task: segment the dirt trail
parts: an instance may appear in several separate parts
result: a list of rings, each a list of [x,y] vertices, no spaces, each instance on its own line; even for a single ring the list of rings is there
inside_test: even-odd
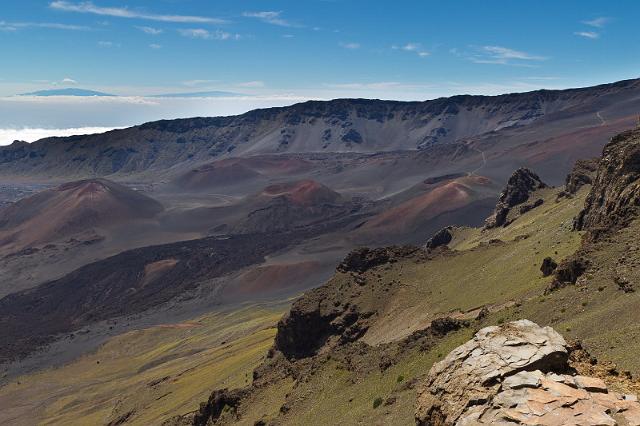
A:
[[[485,152],[474,147],[473,150],[481,154],[482,158],[482,163],[479,167],[468,173],[469,177],[474,175],[483,168],[487,165],[486,155]]]

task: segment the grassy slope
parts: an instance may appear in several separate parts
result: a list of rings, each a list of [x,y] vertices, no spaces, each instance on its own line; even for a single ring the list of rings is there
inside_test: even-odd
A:
[[[64,367],[22,377],[0,389],[0,406],[5,407],[0,414],[0,424],[103,424],[132,412],[128,424],[157,424],[168,417],[196,410],[199,402],[207,399],[213,387],[240,387],[249,383],[252,372],[271,345],[275,334],[275,324],[287,307],[283,304],[274,306],[260,305],[247,306],[235,311],[209,314],[186,323],[151,328],[127,333],[110,340],[96,351]]]
[[[560,259],[571,254],[579,247],[581,235],[571,231],[572,219],[582,206],[586,193],[585,189],[576,197],[555,202],[557,190],[544,190],[539,194],[545,197],[545,204],[521,217],[509,227],[483,232],[477,229],[458,229],[452,246],[458,251],[424,262],[409,259],[375,268],[365,273],[367,284],[355,293],[358,304],[372,308],[383,307],[383,312],[363,339],[371,344],[388,342],[405,336],[414,330],[426,327],[432,319],[445,315],[474,318],[479,306],[491,305],[495,311],[484,322],[473,322],[471,327],[449,335],[432,348],[424,351],[416,348],[403,353],[385,372],[377,369],[364,374],[345,369],[337,362],[321,363],[313,375],[295,383],[288,379],[258,391],[241,409],[240,424],[252,425],[256,420],[276,420],[277,424],[297,425],[316,424],[387,424],[414,425],[415,389],[405,384],[426,374],[433,363],[469,338],[477,328],[499,321],[508,306],[534,300],[550,282],[550,278],[543,278],[539,269],[543,257],[550,256]],[[332,280],[336,288],[347,285],[352,278],[349,274],[337,274]],[[374,408],[372,403],[378,397],[385,401],[392,396],[395,402]],[[381,290],[384,284],[369,293],[369,289],[388,282],[394,283],[391,290]],[[278,415],[279,408],[285,403],[291,408],[288,413]],[[500,238],[502,243],[485,244],[491,240]],[[526,239],[515,237],[530,234]]]
[[[537,303],[531,303],[518,308],[512,308],[505,312],[505,318],[524,317],[553,326],[567,337],[581,339],[590,352],[598,358],[615,362],[621,370],[628,370],[636,376],[640,374],[640,312],[640,295],[638,285],[640,281],[640,243],[637,237],[640,232],[640,222],[636,221],[628,227],[618,232],[607,241],[596,245],[588,256],[594,266],[579,280],[577,285],[564,288],[545,297],[537,297]],[[635,286],[635,292],[627,293],[619,289],[615,281],[616,275],[624,277]]]
[[[346,369],[338,362],[330,361],[319,364],[311,376],[296,382],[289,378],[281,380],[257,391],[241,408],[242,415],[239,420],[234,417],[228,417],[229,423],[250,426],[259,420],[272,421],[276,424],[296,425],[325,424],[356,425],[360,424],[373,425],[408,425],[415,424],[413,417],[416,394],[415,386],[411,385],[412,380],[421,376],[433,363],[472,336],[472,330],[465,329],[448,336],[428,351],[413,349],[407,352],[388,369],[384,371],[376,369],[366,373]],[[292,408],[288,413],[280,413],[280,409],[285,403]],[[375,409],[372,404],[376,398],[381,398],[383,403]]]
[[[547,198],[545,204],[521,217],[508,227],[485,231],[469,228],[457,230],[455,239],[451,245],[457,252],[424,263],[400,262],[387,271],[382,271],[382,281],[396,281],[397,285],[393,296],[386,301],[385,314],[368,333],[365,339],[369,344],[393,340],[425,327],[435,318],[445,314],[462,317],[474,316],[475,310],[485,305],[498,309],[542,292],[551,279],[542,277],[540,266],[545,256],[561,259],[574,252],[579,247],[580,235],[571,231],[573,216],[580,210],[586,192],[582,192],[579,197],[555,203],[555,191],[545,190],[540,193]],[[498,238],[501,242],[487,243]]]

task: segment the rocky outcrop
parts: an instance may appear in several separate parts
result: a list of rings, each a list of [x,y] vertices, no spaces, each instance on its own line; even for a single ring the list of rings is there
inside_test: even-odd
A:
[[[520,168],[514,172],[508,181],[507,185],[501,194],[493,215],[486,220],[485,225],[486,229],[509,225],[508,216],[513,207],[525,203],[534,191],[547,187],[547,185],[541,181],[537,174],[526,168]],[[534,202],[529,210],[537,206]]]
[[[576,219],[575,224],[575,229],[589,231],[591,238],[596,238],[602,234],[611,232],[626,226],[637,217],[640,210],[640,129],[634,129],[623,133],[613,138],[604,148],[602,157],[598,165],[597,174],[590,192],[585,202],[585,207]]]
[[[411,246],[395,246],[397,247],[371,248],[364,247],[356,249],[349,253],[342,262],[338,265],[337,270],[344,273],[349,272],[362,273],[372,268],[383,264],[395,262],[397,257],[404,257],[416,252],[419,248]]]
[[[367,331],[376,314],[376,307],[360,301],[361,288],[368,287],[368,291],[374,291],[377,281],[373,282],[366,274],[370,269],[406,258],[423,255],[425,252],[414,246],[393,246],[384,248],[360,248],[352,251],[338,267],[339,280],[332,280],[326,284],[309,291],[294,302],[290,310],[278,323],[273,352],[279,352],[289,361],[312,357],[321,353],[326,353],[337,347],[359,340]]]
[[[543,261],[540,269],[544,276],[546,277],[552,274],[556,269],[558,265],[551,257],[546,257]]]
[[[235,390],[222,389],[213,391],[206,403],[201,403],[200,407],[194,416],[192,424],[195,426],[204,426],[217,420],[223,413],[226,410],[231,413],[236,410],[238,405],[246,394],[246,390],[235,389]]]
[[[424,247],[427,249],[434,249],[438,247],[445,246],[451,242],[453,238],[452,227],[448,226],[435,233],[427,242]]]
[[[313,356],[323,348],[355,341],[368,330],[368,319],[372,313],[363,313],[354,305],[342,306],[333,304],[319,293],[313,291],[294,303],[290,311],[279,321],[275,341],[275,348],[283,354],[289,360],[299,359]]]
[[[527,212],[536,208],[544,204],[544,200],[542,199],[538,199],[534,201],[534,202],[526,204],[520,206],[518,210],[520,214],[521,215],[527,213]]]
[[[549,327],[541,327],[529,320],[521,320],[501,326],[488,327],[481,330],[470,341],[455,349],[442,361],[433,366],[419,394],[416,409],[416,424],[421,425],[474,425],[481,424],[572,425],[640,425],[640,405],[634,395],[623,395],[610,391],[602,379],[576,375],[568,365],[569,348],[562,336]]]
[[[577,160],[571,172],[567,175],[565,183],[565,191],[570,194],[576,194],[582,186],[591,184],[595,178],[598,166],[599,159],[595,158],[593,159]]]
[[[577,280],[587,269],[589,264],[587,260],[579,257],[573,258],[574,257],[564,260],[555,270],[554,273],[555,277],[558,281],[563,282],[575,284]]]
[[[569,285],[576,284],[577,280],[586,272],[589,267],[590,262],[585,258],[581,257],[580,254],[576,254],[564,260],[557,266],[553,272],[554,278],[551,284],[546,288],[545,293],[546,294]]]
[[[529,321],[525,320],[508,324],[503,327],[488,327],[479,331],[472,340],[455,349],[442,361],[434,365],[428,375],[425,386],[419,394],[416,415],[417,423],[421,425],[454,424],[465,414],[469,406],[487,403],[498,391],[504,379],[521,371],[530,370],[550,371],[562,368],[566,363],[568,356],[565,339],[550,328],[542,328]]]

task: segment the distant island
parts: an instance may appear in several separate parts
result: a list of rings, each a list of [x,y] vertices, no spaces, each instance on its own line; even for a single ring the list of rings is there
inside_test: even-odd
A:
[[[96,91],[83,89],[70,88],[66,88],[62,89],[57,89],[43,90],[32,92],[24,93],[17,96],[39,96],[43,97],[62,96],[92,97],[94,96],[99,97],[112,97],[116,95],[114,95]]]
[[[68,88],[58,89],[43,90],[20,94],[16,96],[31,96],[46,97],[63,96],[86,97],[115,97],[115,95],[102,92],[84,89]],[[204,91],[200,92],[172,93],[152,95],[146,96],[153,98],[202,98],[225,97],[233,97],[246,96],[245,94],[239,93],[220,91]]]

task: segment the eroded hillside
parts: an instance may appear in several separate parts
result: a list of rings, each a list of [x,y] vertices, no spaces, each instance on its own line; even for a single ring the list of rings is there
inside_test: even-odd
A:
[[[403,247],[383,249],[361,249],[348,256],[328,283],[298,299],[279,324],[275,342],[262,366],[254,372],[253,385],[237,391],[216,391],[196,415],[175,419],[174,423],[201,424],[306,424],[310,422],[352,424],[412,424],[416,394],[415,386],[428,371],[431,365],[481,327],[526,318],[561,331],[569,339],[579,339],[588,355],[578,367],[588,374],[597,374],[614,389],[636,392],[638,388],[638,340],[637,295],[635,288],[639,247],[633,238],[639,227],[636,215],[625,206],[626,227],[613,228],[605,235],[596,227],[574,231],[574,218],[591,214],[594,194],[602,193],[602,182],[626,186],[619,193],[634,193],[637,166],[627,167],[620,176],[621,164],[633,165],[633,148],[640,144],[637,131],[616,137],[605,149],[605,160],[587,175],[580,166],[567,181],[583,180],[582,184],[557,189],[535,185],[512,208],[504,225],[485,228],[451,228],[451,242],[434,249]],[[617,193],[605,191],[612,198]],[[578,179],[580,174],[590,179]]]

